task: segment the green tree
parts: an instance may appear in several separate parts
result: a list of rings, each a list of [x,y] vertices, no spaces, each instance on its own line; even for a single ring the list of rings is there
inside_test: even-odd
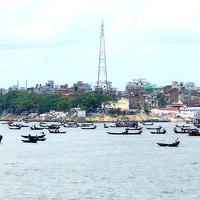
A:
[[[78,97],[72,101],[72,106],[75,107],[79,107],[86,110],[88,112],[93,111],[100,107],[101,107],[102,102],[103,103],[105,103],[113,99],[109,96],[104,94],[88,93],[84,93],[86,94],[83,94]]]
[[[64,112],[69,111],[72,107],[70,99],[67,97],[62,97],[58,100],[57,105],[57,110],[64,111]]]
[[[145,113],[148,114],[150,113],[150,111],[148,107],[148,103],[144,102],[143,104],[143,108]]]
[[[165,97],[165,95],[163,94],[158,94],[157,96],[158,106],[161,107],[165,107],[167,104]]]

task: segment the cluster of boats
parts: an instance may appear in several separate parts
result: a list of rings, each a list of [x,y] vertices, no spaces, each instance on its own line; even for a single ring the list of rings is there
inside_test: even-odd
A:
[[[23,127],[28,127],[32,130],[41,131],[47,129],[49,133],[56,134],[63,134],[67,132],[66,130],[60,130],[61,125],[62,126],[66,128],[76,128],[80,127],[82,129],[96,129],[97,126],[92,123],[85,123],[79,124],[76,122],[59,123],[55,124],[50,124],[42,122],[38,125],[36,126],[35,124],[29,127],[29,125],[25,125],[20,123],[16,123],[16,124],[12,121],[8,121],[10,122],[2,122],[2,124],[8,124],[8,128],[11,130],[19,130]],[[20,140],[25,143],[36,143],[39,141],[44,141],[46,140],[44,132],[41,132],[41,135],[33,134],[35,135],[28,134],[30,135],[21,135],[22,139]],[[0,143],[2,139],[4,137],[0,135]]]
[[[151,134],[166,134],[167,132],[165,128],[164,128],[160,125],[152,126],[156,122],[160,122],[156,120],[153,120],[155,121],[149,120],[140,122],[139,126],[139,122],[135,121],[127,122],[116,122],[110,125],[104,124],[104,128],[123,128],[124,126],[124,130],[120,129],[112,131],[111,130],[107,131],[107,134],[114,135],[140,135],[143,131],[144,127],[146,128],[145,129],[150,131]],[[66,130],[60,130],[60,126],[67,128],[78,128],[78,127],[84,130],[92,129],[96,129],[96,125],[92,123],[83,123],[79,124],[76,122],[70,122],[62,123],[60,122],[56,124],[49,124],[42,122],[37,125],[30,126],[31,131],[32,130],[41,130],[48,129],[48,132],[54,134],[63,134],[67,132]],[[176,124],[173,130],[176,133],[186,133],[190,136],[200,136],[200,133],[197,127],[190,128],[192,127],[189,124],[179,125]],[[35,143],[38,141],[44,141],[46,140],[45,135],[44,133],[38,136],[36,135],[21,135],[23,143],[24,142],[31,143]],[[19,130],[23,127],[29,127],[29,125],[18,124],[14,124],[12,121],[12,123],[8,123],[9,130],[10,129],[15,130]],[[162,143],[156,143],[160,146],[178,146],[180,142],[175,142],[170,144]],[[3,138],[0,138],[0,142],[1,140]]]
[[[136,126],[132,127],[132,126],[127,127],[127,123],[123,125],[123,124],[118,125],[120,124],[109,126],[112,127],[124,127],[125,129],[125,130],[120,132],[114,131],[107,131],[108,134],[113,135],[140,135],[142,132],[143,127],[146,127],[147,130],[150,130],[150,133],[153,134],[163,134],[167,133],[166,129],[159,125],[154,127],[154,122],[150,121],[144,121],[140,123],[144,126],[138,126],[138,124],[133,124]],[[189,135],[190,136],[200,136],[200,133],[198,128],[194,126],[192,128],[190,124],[178,125],[176,123],[176,125],[173,130],[176,133],[181,133],[179,134],[185,133]],[[180,143],[180,141],[176,141],[172,143],[156,143],[160,146],[173,147],[177,147]],[[104,129],[110,127],[105,124],[104,125]]]
[[[196,127],[190,127],[190,125],[177,125],[177,123],[173,130],[175,133],[184,134],[188,134],[190,136],[200,136],[200,133],[198,128]]]

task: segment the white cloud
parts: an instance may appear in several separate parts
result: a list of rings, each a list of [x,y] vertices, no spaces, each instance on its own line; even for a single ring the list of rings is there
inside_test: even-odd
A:
[[[30,1],[31,0],[0,0],[0,6],[1,4],[0,9],[4,10],[3,9],[10,7],[14,6],[12,7],[14,7],[18,6],[17,7],[28,4]]]
[[[143,9],[140,14],[137,22],[139,26],[150,27],[150,28],[155,27],[173,26],[175,25],[180,26],[184,26],[189,23],[191,19],[197,15],[199,11],[200,1],[196,0],[190,0],[192,1],[184,0],[179,0],[173,1],[175,0],[162,1],[158,0],[154,0],[150,6]]]

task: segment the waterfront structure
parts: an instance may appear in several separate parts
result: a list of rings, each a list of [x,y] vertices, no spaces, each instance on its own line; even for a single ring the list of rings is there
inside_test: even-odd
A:
[[[86,111],[84,110],[78,110],[78,118],[77,122],[82,123],[86,122]]]
[[[102,108],[106,108],[108,109],[115,108],[115,109],[119,108],[122,110],[120,111],[125,111],[129,109],[129,99],[123,98],[119,99],[118,101],[114,102],[110,101],[109,104],[104,105],[103,103]]]

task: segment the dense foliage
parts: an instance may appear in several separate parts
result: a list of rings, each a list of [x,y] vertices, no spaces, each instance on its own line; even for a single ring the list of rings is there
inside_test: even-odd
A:
[[[164,107],[168,104],[167,103],[165,99],[165,95],[163,94],[159,94],[157,95],[158,105],[160,107]]]
[[[84,109],[88,112],[92,111],[101,106],[102,103],[106,103],[112,99],[111,97],[103,94],[87,93],[84,94],[72,100],[67,97],[63,97],[57,94],[40,94],[32,92],[33,93],[22,92],[16,91],[12,91],[4,95],[0,95],[0,112],[6,111],[6,112],[14,114],[20,114],[23,112],[36,112],[39,114],[43,113],[48,112],[51,110],[65,111],[64,112],[68,111],[72,108],[77,107],[81,107],[79,108]]]

